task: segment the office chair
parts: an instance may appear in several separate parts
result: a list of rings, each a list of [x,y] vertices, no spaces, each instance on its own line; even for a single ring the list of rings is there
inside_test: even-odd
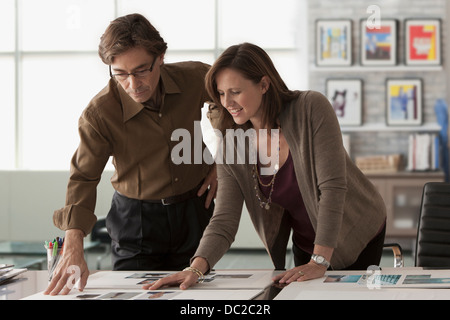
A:
[[[388,248],[392,250],[394,262],[393,264],[394,268],[400,268],[404,266],[403,252],[402,248],[399,244],[395,243],[385,243],[384,245],[384,249]]]
[[[110,254],[111,250],[111,239],[106,228],[106,218],[104,217],[99,217],[92,230],[91,235],[91,241],[98,241],[102,244],[105,249],[105,252],[101,255],[97,257],[97,270],[101,270],[101,262],[106,256]]]
[[[430,182],[424,185],[416,245],[415,266],[419,267],[440,268],[450,268],[450,184],[442,182]]]

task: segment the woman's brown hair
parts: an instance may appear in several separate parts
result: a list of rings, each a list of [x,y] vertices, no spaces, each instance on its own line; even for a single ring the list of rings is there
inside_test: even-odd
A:
[[[292,100],[298,96],[298,92],[289,90],[285,83],[280,76],[268,54],[262,48],[250,43],[245,43],[232,46],[225,50],[215,62],[207,74],[205,81],[206,89],[215,104],[223,107],[220,102],[220,97],[217,90],[216,76],[222,70],[226,68],[232,69],[241,73],[243,77],[254,82],[255,84],[259,83],[264,76],[268,77],[270,81],[270,85],[268,90],[263,97],[261,106],[263,113],[263,117],[262,121],[263,125],[269,128],[278,128],[277,120],[284,103]],[[223,109],[225,108],[219,108],[220,114],[219,129],[223,131],[234,126],[234,122],[230,114]]]
[[[103,62],[108,65],[111,65],[115,56],[119,55],[132,48],[137,47],[143,47],[151,55],[156,57],[164,53],[167,48],[167,44],[153,25],[143,16],[139,14],[132,14],[120,17],[111,22],[102,36],[100,41],[98,53]]]

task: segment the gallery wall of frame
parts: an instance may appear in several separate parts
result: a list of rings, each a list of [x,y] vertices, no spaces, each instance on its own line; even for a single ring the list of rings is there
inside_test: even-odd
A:
[[[407,19],[401,23],[396,19],[384,19],[376,26],[369,25],[367,19],[359,20],[360,42],[359,67],[404,67],[405,70],[419,66],[441,66],[441,19]],[[315,61],[317,67],[354,67],[353,52],[352,20],[347,19],[321,20],[316,20],[316,50]],[[386,78],[386,125],[392,126],[409,125],[423,125],[423,120],[423,80],[419,78],[390,79]],[[326,93],[334,108],[341,124],[345,126],[362,124],[363,79],[326,79]],[[398,49],[399,43],[399,28],[401,24],[404,29],[404,55],[403,64],[399,65]]]
[[[366,18],[359,21],[360,35],[360,65],[365,66],[394,66],[398,64],[399,19],[381,19],[378,24],[371,25]],[[441,19],[414,19],[403,20],[405,53],[404,61],[405,65],[441,65]],[[353,65],[352,52],[353,45],[352,28],[353,21],[348,19],[321,20],[316,20],[316,65],[321,66],[349,66]]]
[[[325,93],[335,111],[343,132],[386,131],[407,131],[412,136],[419,132],[430,135],[430,139],[437,139],[440,126],[435,122],[424,123],[424,80],[419,75],[425,72],[442,69],[441,18],[408,18],[403,20],[395,19],[383,19],[376,25],[371,25],[367,19],[359,19],[356,24],[352,19],[316,19],[315,24],[315,71],[324,70],[328,75],[325,80]],[[371,77],[348,77],[346,73],[361,75],[385,69],[384,96],[377,100],[384,101],[384,123],[364,123],[364,84],[371,81]],[[424,169],[440,168],[430,160],[437,157],[435,148],[428,144],[425,149],[417,151],[429,153],[430,165]],[[411,146],[404,153],[405,158],[403,167],[407,169],[413,167],[408,163]],[[355,29],[360,42],[355,41]],[[346,75],[336,78],[333,73]],[[403,76],[396,76],[399,69]],[[350,137],[346,137],[346,141],[349,145]],[[409,137],[409,141],[415,141]]]
[[[436,110],[437,105],[446,111],[446,99],[450,104],[450,70],[447,62],[450,58],[450,36],[447,31],[450,20],[450,4],[445,0],[434,0],[430,2],[418,0],[399,0],[377,1],[377,7],[380,19],[376,27],[372,24],[370,7],[375,3],[369,0],[343,0],[336,2],[325,0],[308,0],[309,60],[309,89],[320,91],[326,95],[335,111],[340,124],[345,146],[351,157],[377,188],[385,201],[387,210],[387,237],[399,243],[407,250],[412,249],[418,225],[414,214],[419,206],[424,183],[431,181],[444,181],[446,176],[441,167],[438,142],[442,129]]]

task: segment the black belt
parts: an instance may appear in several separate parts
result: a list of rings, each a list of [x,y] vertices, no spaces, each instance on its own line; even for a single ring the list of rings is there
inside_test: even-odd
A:
[[[164,205],[170,205],[182,202],[195,197],[197,196],[197,193],[200,188],[202,184],[201,182],[198,186],[182,194],[177,195],[158,200],[143,200],[144,202],[155,203],[160,203]]]

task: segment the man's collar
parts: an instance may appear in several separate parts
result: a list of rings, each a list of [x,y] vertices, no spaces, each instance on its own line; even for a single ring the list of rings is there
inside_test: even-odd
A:
[[[133,100],[125,91],[120,84],[117,84],[118,89],[123,108],[123,122],[126,122],[140,112],[144,107],[144,105]],[[161,67],[161,79],[164,90],[163,94],[171,94],[182,93],[175,81],[167,71],[164,64]]]
[[[123,118],[123,122],[126,122],[137,114],[144,108],[143,104],[137,102],[132,99],[126,92],[118,82],[117,86],[119,93],[122,106]]]
[[[165,64],[164,63],[161,67],[161,77],[164,89],[166,94],[172,94],[181,93],[181,91],[177,84],[168,71]]]

